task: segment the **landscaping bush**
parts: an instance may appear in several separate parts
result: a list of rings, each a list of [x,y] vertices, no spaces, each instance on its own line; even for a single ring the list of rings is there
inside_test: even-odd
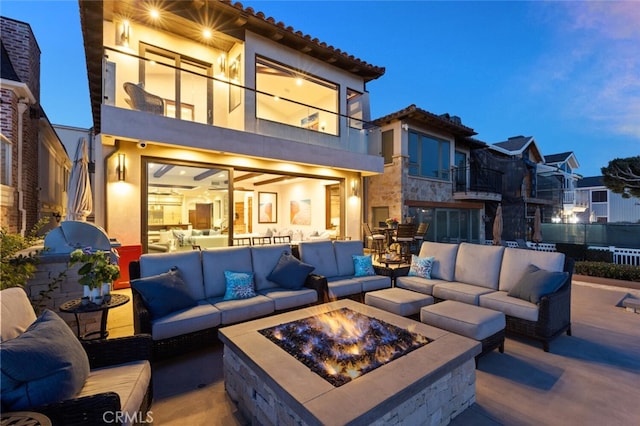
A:
[[[576,261],[584,261],[586,258],[587,246],[583,244],[558,243],[557,243],[555,243],[556,251],[562,253],[572,258]]]
[[[616,279],[620,280],[640,282],[640,267],[629,265],[619,265],[611,263],[591,261],[580,261],[575,263],[574,272],[576,274],[598,277]]]

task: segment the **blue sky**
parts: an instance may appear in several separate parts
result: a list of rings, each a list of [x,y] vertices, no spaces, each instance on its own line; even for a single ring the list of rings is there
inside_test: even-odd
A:
[[[373,119],[413,105],[437,114],[448,112],[461,117],[464,124],[478,131],[477,138],[489,143],[499,142],[516,135],[534,136],[544,155],[568,151],[575,153],[580,164],[578,172],[585,176],[600,175],[600,169],[613,158],[640,155],[640,2],[526,2],[334,1],[246,1],[242,3],[304,33],[374,65],[387,68],[384,76],[368,84]],[[41,99],[44,108],[52,123],[83,127],[92,125],[77,1],[31,1],[1,0],[0,14],[30,23],[41,48]]]

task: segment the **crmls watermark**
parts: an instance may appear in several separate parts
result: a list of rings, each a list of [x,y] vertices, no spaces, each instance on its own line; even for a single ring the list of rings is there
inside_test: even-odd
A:
[[[107,411],[103,413],[102,418],[104,422],[108,424],[113,423],[124,424],[122,423],[135,424],[153,423],[153,413],[154,412],[150,411],[146,413],[139,411],[133,412],[131,413],[123,411]]]

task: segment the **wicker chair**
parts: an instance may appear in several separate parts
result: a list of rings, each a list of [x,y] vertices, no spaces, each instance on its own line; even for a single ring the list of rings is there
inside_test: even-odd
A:
[[[164,115],[164,100],[160,97],[147,92],[139,85],[129,82],[125,82],[123,85],[125,92],[131,97],[125,101],[134,109],[141,111],[148,112],[153,114]]]

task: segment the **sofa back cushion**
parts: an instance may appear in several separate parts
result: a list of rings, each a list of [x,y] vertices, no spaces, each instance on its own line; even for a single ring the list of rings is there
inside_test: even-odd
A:
[[[353,257],[353,255],[360,256],[364,255],[363,242],[358,240],[353,241],[337,241],[333,242],[336,262],[339,276],[351,276],[355,275],[355,267]]]
[[[226,289],[226,280],[224,270],[230,271],[248,273],[252,273],[251,247],[247,246],[235,246],[233,247],[215,248],[202,251],[202,263],[205,297],[207,298],[224,296]]]
[[[431,278],[453,281],[455,272],[457,254],[458,250],[458,244],[442,243],[424,241],[421,246],[419,257],[423,258],[434,257],[431,272]]]
[[[0,342],[4,342],[20,335],[36,320],[36,315],[24,289],[19,287],[13,287],[0,291]]]
[[[315,267],[314,274],[321,275],[327,277],[332,277],[339,276],[339,272],[333,245],[332,241],[316,241],[312,242],[299,242],[299,254],[302,261]],[[348,261],[352,261],[351,255]]]
[[[514,248],[506,248],[504,253],[499,280],[499,290],[504,291],[510,291],[523,275],[529,265],[534,265],[543,270],[554,272],[563,272],[565,256],[563,253],[555,252],[544,252],[532,250],[526,250]]]
[[[505,247],[501,246],[490,246],[466,243],[461,243],[459,247],[456,261],[455,274],[455,280],[459,282],[470,284],[497,290],[501,267],[502,260]]]
[[[277,265],[283,253],[290,252],[290,246],[286,245],[274,245],[268,246],[257,246],[251,247],[252,261],[254,276],[255,289],[258,291],[280,287],[277,283],[271,281],[267,278]]]
[[[177,267],[180,271],[189,293],[194,300],[201,300],[205,298],[200,251],[186,251],[184,252],[150,254],[145,254],[140,257],[140,272],[141,278],[164,274],[173,267]]]

